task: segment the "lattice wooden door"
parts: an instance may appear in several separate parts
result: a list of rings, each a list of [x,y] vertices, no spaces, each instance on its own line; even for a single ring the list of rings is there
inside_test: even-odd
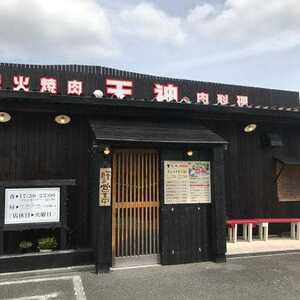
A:
[[[114,257],[135,256],[140,255],[155,254],[159,252],[159,161],[158,152],[151,150],[135,150],[121,150],[113,152],[113,156],[112,215],[112,248]]]

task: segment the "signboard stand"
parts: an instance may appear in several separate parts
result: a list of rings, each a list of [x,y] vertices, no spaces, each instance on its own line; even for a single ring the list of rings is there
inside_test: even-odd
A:
[[[66,248],[67,242],[67,197],[68,199],[67,190],[67,186],[75,186],[75,180],[71,179],[67,179],[65,180],[34,180],[22,181],[0,182],[0,255],[4,254],[4,232],[13,231],[22,231],[36,229],[49,229],[60,228],[60,241],[59,246],[61,250]],[[17,196],[21,193],[27,197],[29,195],[36,198],[43,191],[45,198],[51,190],[58,191],[58,196],[53,194],[50,198],[45,200],[41,199],[38,207],[46,204],[47,202],[48,209],[56,210],[58,215],[56,219],[46,218],[45,222],[30,220],[24,221],[23,219],[15,222],[11,219],[11,216],[6,215],[7,211],[5,207],[6,201],[6,190],[8,195],[9,193],[13,194],[15,192]],[[53,203],[54,199],[58,201],[60,207],[56,207]],[[31,216],[35,217],[35,215],[40,216],[38,212],[30,214],[29,220]],[[23,211],[27,208],[22,201],[22,205],[25,207]],[[28,201],[28,207],[30,207],[30,201]],[[16,203],[21,203],[16,200]],[[12,206],[15,206],[13,202]]]

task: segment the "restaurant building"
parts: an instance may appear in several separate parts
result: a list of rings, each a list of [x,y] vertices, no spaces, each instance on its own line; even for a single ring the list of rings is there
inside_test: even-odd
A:
[[[133,263],[143,264],[156,262],[165,265],[204,261],[224,262],[226,258],[226,218],[300,217],[300,117],[298,92],[220,84],[151,76],[101,67],[72,65],[60,66],[21,65],[2,63],[0,70],[0,272],[86,264],[94,264],[98,272],[108,271],[112,266]],[[37,250],[44,248],[38,240],[48,238],[54,251],[42,252]],[[270,227],[272,233],[287,232],[285,225]]]

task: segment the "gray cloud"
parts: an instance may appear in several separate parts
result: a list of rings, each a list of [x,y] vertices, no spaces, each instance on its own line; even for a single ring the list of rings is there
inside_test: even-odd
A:
[[[2,56],[8,59],[26,60],[32,57],[64,57],[65,61],[68,62],[84,57],[89,57],[98,58],[118,55],[118,49],[113,45],[112,30],[111,25],[108,19],[106,11],[93,0],[53,0],[49,1],[29,0],[24,1],[20,0],[5,0],[0,2],[0,39],[1,37],[0,49]]]
[[[300,2],[296,0],[271,0],[267,1],[255,0],[227,0],[223,7],[206,4],[198,6],[191,10],[187,17],[188,31],[194,30],[196,34],[207,42],[214,42],[221,41],[223,46],[228,46],[229,49],[239,47],[240,53],[244,50],[246,55],[259,53],[267,51],[275,51],[295,47],[299,44],[300,24]]]
[[[235,64],[231,69],[236,70],[242,59],[256,58],[259,62],[261,57],[277,52],[281,60],[291,66],[286,53],[298,54],[300,41],[300,0],[212,0],[189,0],[179,4],[170,0],[154,0],[150,1],[128,0],[104,1],[94,0],[53,0],[49,1],[33,0],[0,0],[0,54],[2,59],[6,61],[48,63],[76,63],[108,65],[146,73],[150,72],[170,76],[188,77],[197,75],[197,70],[209,68],[210,72],[199,72],[201,79],[212,79],[206,74],[221,74],[218,66],[225,65],[230,71],[230,64]],[[223,81],[231,80],[225,74]],[[254,73],[251,80],[256,78]]]
[[[153,5],[148,3],[141,3],[136,6],[125,9],[120,12],[118,22],[119,20],[119,30],[133,39],[138,37],[139,38],[160,44],[182,45],[185,40],[185,35],[182,29],[183,26],[182,21],[179,17],[172,17],[160,9]]]

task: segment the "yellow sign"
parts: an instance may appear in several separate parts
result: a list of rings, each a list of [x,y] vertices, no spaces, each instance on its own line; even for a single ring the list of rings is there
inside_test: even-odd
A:
[[[100,168],[100,177],[99,196],[99,206],[110,206],[111,204],[111,168]]]

